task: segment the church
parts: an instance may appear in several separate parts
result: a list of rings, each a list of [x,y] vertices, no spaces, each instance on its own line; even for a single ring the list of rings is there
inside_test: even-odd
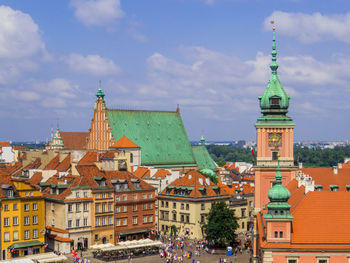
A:
[[[350,170],[346,164],[331,168],[303,168],[295,166],[293,155],[293,135],[295,125],[291,117],[287,116],[290,98],[284,89],[277,74],[278,67],[275,34],[275,28],[273,28],[273,35],[271,73],[269,82],[263,94],[259,99],[262,116],[258,118],[255,125],[257,133],[257,156],[255,168],[255,217],[253,255],[253,262],[295,263],[310,262],[321,263],[344,262],[350,262]]]

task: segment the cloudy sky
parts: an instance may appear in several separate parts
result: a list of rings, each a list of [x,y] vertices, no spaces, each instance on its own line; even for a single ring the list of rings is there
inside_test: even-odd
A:
[[[50,129],[56,125],[56,118],[59,118],[60,128],[65,131],[85,131],[89,128],[99,79],[106,94],[106,103],[108,108],[175,110],[178,103],[190,140],[197,140],[203,134],[209,140],[255,139],[254,123],[260,115],[257,97],[262,94],[268,81],[272,34],[270,20],[275,20],[280,80],[291,97],[289,114],[296,123],[295,140],[350,140],[350,123],[347,118],[350,114],[350,2],[346,0],[321,1],[317,0],[110,0],[37,0],[33,1],[13,0],[2,0],[0,8],[0,140],[45,140],[50,137]]]

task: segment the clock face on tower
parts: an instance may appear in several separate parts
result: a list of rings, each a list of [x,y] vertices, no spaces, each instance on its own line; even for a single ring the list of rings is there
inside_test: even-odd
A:
[[[282,133],[269,133],[268,138],[269,143],[269,147],[272,147],[277,148],[281,146],[282,146]]]

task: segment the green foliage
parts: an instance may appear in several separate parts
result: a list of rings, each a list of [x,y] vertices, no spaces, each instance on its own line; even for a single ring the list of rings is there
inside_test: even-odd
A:
[[[339,146],[332,149],[310,148],[303,148],[299,146],[294,146],[294,158],[296,163],[301,162],[303,163],[303,167],[331,167],[343,162],[345,157],[350,157],[350,146]],[[251,149],[239,148],[230,146],[216,145],[208,145],[207,148],[209,152],[214,160],[219,166],[223,166],[227,162],[247,162],[254,163],[254,158],[251,154]]]
[[[244,162],[250,162],[250,163],[254,162],[254,158],[251,153],[250,149],[234,147],[229,145],[207,145],[207,149],[213,159],[219,166],[223,166],[226,162],[235,162],[239,161]]]
[[[207,217],[207,221],[208,223],[204,226],[206,237],[208,241],[214,241],[215,245],[220,246],[224,246],[235,243],[236,237],[235,231],[238,227],[237,219],[236,219],[232,210],[231,211],[223,200],[219,202],[213,203],[212,207]]]

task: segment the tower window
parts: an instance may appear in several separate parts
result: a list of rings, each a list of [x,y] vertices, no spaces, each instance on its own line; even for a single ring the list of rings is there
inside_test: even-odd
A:
[[[282,238],[283,238],[283,232],[281,230],[279,233],[279,237]]]
[[[276,230],[274,233],[274,237],[277,238],[278,238],[278,232]]]
[[[273,97],[271,98],[270,99],[270,105],[273,107],[279,107],[280,105],[280,97]]]
[[[272,152],[272,158],[273,160],[277,160],[278,158],[278,152]]]

